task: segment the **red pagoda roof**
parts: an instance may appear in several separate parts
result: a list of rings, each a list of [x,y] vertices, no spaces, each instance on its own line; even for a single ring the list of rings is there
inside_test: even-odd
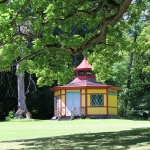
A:
[[[63,86],[56,86],[51,89],[51,91],[56,91],[62,89],[83,89],[81,88],[85,89],[88,88],[92,89],[91,88],[95,89],[99,88],[97,89],[103,89],[103,88],[107,89],[118,90],[122,90],[122,88],[117,87],[109,85],[103,84],[99,82],[94,78],[86,78],[88,79],[82,78],[84,79],[80,78],[75,78],[73,81]]]
[[[86,58],[84,58],[80,65],[76,68],[75,67],[74,71],[79,70],[91,70],[92,68],[92,66],[87,62]]]
[[[117,87],[109,85],[103,84],[99,82],[95,79],[95,76],[76,76],[76,78],[74,80],[67,84],[63,86],[56,86],[50,89],[50,90],[54,92],[55,91],[62,89],[85,89],[89,88],[92,89],[90,88],[97,89],[105,89],[103,88],[107,89],[118,90],[122,90],[122,88]],[[88,63],[86,59],[84,58],[80,65],[76,68],[75,67],[74,71],[83,70],[83,71],[85,70],[89,71],[87,70],[92,70],[92,66],[89,64]]]
[[[102,84],[98,82],[97,82],[95,78],[86,78],[88,79],[82,78],[75,78],[73,81],[65,85],[64,87],[70,87],[79,86],[77,87],[82,86],[109,86],[107,85]]]

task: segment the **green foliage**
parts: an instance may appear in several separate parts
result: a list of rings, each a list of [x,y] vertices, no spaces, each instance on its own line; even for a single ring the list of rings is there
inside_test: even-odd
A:
[[[92,46],[93,51],[86,54],[88,58],[89,63],[92,64],[93,69],[96,74],[97,79],[101,82],[105,82],[107,79],[116,78],[116,76],[119,76],[121,72],[122,73],[125,74],[125,71],[120,71],[125,69],[125,62],[122,60],[126,59],[125,56],[127,55],[125,51],[130,51],[128,50],[132,47],[129,46],[129,41],[126,37],[124,33],[122,36],[123,36],[121,40],[120,40],[119,36],[121,35],[114,35],[114,33],[110,34],[112,35],[108,35],[107,40],[110,45],[97,45],[93,47]],[[114,36],[119,37],[116,39],[114,39]],[[120,82],[120,86],[122,86],[122,85],[121,81],[117,81]],[[111,43],[112,42],[110,41],[115,41],[116,43]],[[121,76],[123,81],[124,77],[122,76]],[[119,43],[122,42],[122,44]],[[123,48],[126,47],[126,49]]]
[[[14,111],[10,111],[7,117],[5,117],[6,122],[7,121],[10,121],[11,119],[15,119],[15,112]]]
[[[51,85],[58,79],[58,84],[62,85],[69,81],[72,78],[73,72],[72,56],[69,55],[77,52],[83,48],[85,56],[89,57],[88,59],[94,66],[94,71],[96,71],[98,80],[105,81],[109,76],[109,72],[111,72],[110,66],[116,61],[120,61],[122,48],[120,46],[121,42],[123,46],[127,46],[126,40],[123,36],[122,31],[130,27],[130,19],[127,21],[121,19],[114,25],[108,28],[106,43],[107,44],[101,45],[101,37],[99,40],[92,38],[101,33],[104,22],[110,17],[114,17],[116,10],[109,11],[104,9],[104,5],[108,5],[106,0],[98,7],[99,1],[76,1],[78,0],[70,1],[54,1],[42,0],[44,1],[36,0],[28,1],[22,0],[18,2],[15,0],[7,4],[0,4],[0,65],[0,70],[10,70],[11,66],[15,66],[19,62],[20,66],[18,73],[24,70],[30,73],[35,73],[38,78],[37,82],[38,86]],[[129,18],[139,17],[142,10],[146,8],[147,3],[140,3],[140,5],[134,2],[129,8],[127,14],[133,13],[137,14]],[[73,34],[72,26],[75,26],[76,30],[75,34]],[[87,54],[89,50],[91,54]],[[92,41],[93,44],[88,44]],[[119,4],[121,1],[117,1]]]
[[[133,27],[134,28],[133,32],[129,31],[130,34],[132,35],[131,38],[132,39],[128,40],[128,44],[126,47],[126,52],[123,52],[123,57],[122,61],[114,64],[111,68],[112,68],[112,72],[110,74],[109,80],[106,82],[109,84],[116,85],[120,87],[121,86],[123,87],[123,91],[119,93],[119,114],[122,118],[124,115],[124,111],[126,108],[126,114],[128,118],[136,118],[144,119],[143,112],[148,111],[150,110],[149,95],[150,86],[149,65],[150,56],[149,53],[148,39],[146,39],[149,34],[149,26],[142,24],[141,23],[141,27],[139,24]],[[130,68],[129,65],[131,52],[133,52],[133,58],[132,65]],[[131,79],[130,88],[127,87],[129,76],[131,76]],[[138,38],[136,42],[131,42],[135,40],[132,36]],[[140,110],[143,114],[139,115],[138,111],[139,113]]]

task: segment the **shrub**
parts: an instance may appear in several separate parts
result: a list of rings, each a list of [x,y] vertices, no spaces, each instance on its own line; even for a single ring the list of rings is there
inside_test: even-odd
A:
[[[8,121],[15,118],[15,114],[14,111],[10,111],[7,117],[5,117],[5,120]]]

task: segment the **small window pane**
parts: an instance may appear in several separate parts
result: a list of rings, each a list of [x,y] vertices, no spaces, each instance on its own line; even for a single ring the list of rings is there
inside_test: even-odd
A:
[[[60,104],[60,96],[56,96],[56,108],[59,108]]]
[[[86,71],[86,75],[89,76],[93,76],[95,74],[91,71]]]
[[[85,71],[78,71],[78,75],[80,76],[84,76],[85,75]]]
[[[115,90],[108,90],[108,94],[111,95],[117,96],[117,91]]]
[[[102,97],[105,97],[101,94],[91,94],[90,96],[91,102],[91,106],[104,106],[104,98]]]

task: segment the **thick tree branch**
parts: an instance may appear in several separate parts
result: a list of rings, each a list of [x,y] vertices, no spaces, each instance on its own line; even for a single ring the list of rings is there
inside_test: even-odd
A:
[[[127,10],[132,0],[122,0],[122,1],[119,6],[118,8],[117,6],[117,11],[111,16],[107,18],[101,19],[103,18],[100,18],[98,26],[96,30],[98,31],[95,35],[84,41],[80,46],[75,49],[71,48],[66,46],[66,47],[61,45],[60,43],[45,45],[48,49],[54,48],[69,52],[72,55],[77,55],[88,49],[88,48],[94,44],[105,44],[106,39],[106,35],[109,27],[110,26],[117,22],[123,15]],[[91,11],[87,11],[81,10],[77,11],[74,13],[64,17],[65,18],[61,20],[68,19],[77,15],[84,14],[92,15],[97,13],[102,7],[102,1],[100,1],[96,8]],[[11,67],[16,65],[21,62],[21,61],[26,60],[33,57],[34,56],[38,53],[42,52],[42,50],[40,50],[36,52],[22,58],[16,62],[11,64],[11,65],[5,68],[1,69],[0,70],[3,71]],[[15,22],[20,12],[27,6],[30,1],[31,0],[26,0],[25,4],[19,9],[15,17],[12,21],[13,22]]]
[[[60,46],[59,48],[64,49],[68,51],[73,55],[77,55],[85,50],[92,45],[98,43],[106,43],[106,36],[108,29],[108,27],[112,25],[118,21],[123,15],[127,10],[132,0],[121,0],[123,1],[119,4],[116,3],[116,6],[114,6],[114,8],[115,10],[117,6],[117,12],[113,15],[107,18],[101,19],[99,25],[100,29],[100,33],[96,34],[92,37],[86,41],[84,41],[81,45],[81,46],[76,49],[66,48]],[[76,16],[77,15],[83,14],[92,15],[97,13],[102,7],[102,2],[97,6],[98,7],[90,12],[82,10],[78,10],[78,11],[72,14],[66,16],[62,19],[58,19],[62,21]],[[113,1],[108,1],[108,5],[112,4]],[[115,5],[115,3],[113,4]],[[58,48],[57,46],[56,48]]]
[[[127,10],[132,0],[123,0],[118,9],[117,13],[109,18],[108,18],[106,22],[108,26],[113,24],[117,22],[123,15]]]
[[[72,54],[71,52],[72,55],[77,55],[85,50],[90,46],[93,44],[100,43],[98,42],[105,43],[106,37],[106,36],[108,29],[109,26],[114,24],[115,23],[123,16],[124,12],[126,12],[132,0],[123,0],[121,4],[120,5],[119,9],[118,9],[117,13],[109,18],[108,18],[104,21],[102,22],[104,23],[100,22],[103,24],[101,28],[101,30],[99,34],[97,34],[91,38],[87,41],[82,44],[79,48],[75,50],[71,50]]]
[[[100,33],[96,34],[92,37],[86,41],[83,42],[81,46],[76,49],[67,48],[59,46],[54,47],[56,48],[60,48],[60,49],[68,51],[71,55],[77,55],[84,51],[89,47],[94,44],[99,43],[105,43],[107,31],[108,31],[108,27],[114,24],[115,23],[123,16],[124,12],[126,12],[132,0],[123,0],[116,14],[106,19],[102,22],[99,24],[102,24]],[[51,46],[49,45],[48,47],[50,48]]]

